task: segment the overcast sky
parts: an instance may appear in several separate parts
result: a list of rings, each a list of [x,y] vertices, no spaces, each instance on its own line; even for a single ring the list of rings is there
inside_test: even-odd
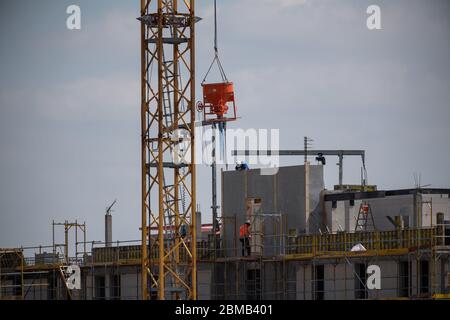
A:
[[[413,173],[422,173],[422,184],[450,188],[450,106],[450,0],[224,0],[219,2],[220,55],[229,79],[234,81],[240,120],[231,127],[280,129],[280,148],[301,149],[304,135],[314,138],[313,148],[346,149],[366,149],[369,183],[377,184],[380,189],[409,188],[414,186]],[[140,68],[138,0],[0,0],[0,247],[51,243],[51,219],[87,221],[89,240],[103,240],[104,208],[117,197],[118,202],[113,218],[113,240],[139,239],[140,213]],[[197,84],[201,81],[212,58],[213,29],[212,1],[198,0],[196,14],[204,19],[197,25]],[[198,171],[198,199],[204,215],[209,215],[210,199],[210,169],[202,165]],[[66,27],[66,6],[77,3],[82,9],[82,30],[69,32]],[[366,9],[371,3],[381,6],[382,30],[368,31]],[[359,182],[360,162],[355,159],[345,159],[344,183]],[[338,177],[335,159],[329,157],[325,171],[327,188],[332,188]],[[302,163],[302,158],[283,159],[283,164]]]

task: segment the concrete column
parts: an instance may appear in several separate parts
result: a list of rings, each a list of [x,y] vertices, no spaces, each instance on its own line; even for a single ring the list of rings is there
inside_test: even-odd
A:
[[[105,246],[107,247],[111,247],[112,239],[112,215],[108,214],[106,214],[105,217]]]

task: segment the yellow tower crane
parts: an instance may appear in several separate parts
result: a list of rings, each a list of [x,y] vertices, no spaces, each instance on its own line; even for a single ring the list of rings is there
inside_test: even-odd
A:
[[[196,183],[195,160],[195,25],[200,19],[195,16],[195,0],[141,0],[141,10],[139,19],[141,23],[141,97],[142,163],[142,299],[156,298],[161,299],[197,299],[196,263]]]

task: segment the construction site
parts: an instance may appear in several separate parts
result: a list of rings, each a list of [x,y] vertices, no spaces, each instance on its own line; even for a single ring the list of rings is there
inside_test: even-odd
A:
[[[223,140],[229,127],[239,122],[239,101],[235,101],[233,82],[229,81],[219,58],[216,23],[213,61],[202,83],[196,83],[196,26],[202,19],[196,16],[196,0],[141,0],[140,13],[137,17],[136,30],[141,36],[141,66],[141,114],[141,146],[141,212],[132,213],[141,217],[141,227],[134,239],[112,240],[114,201],[105,211],[104,241],[94,241],[88,237],[89,225],[80,221],[48,221],[52,228],[52,243],[26,247],[0,248],[0,299],[49,300],[341,300],[368,299],[450,299],[450,188],[432,188],[418,184],[413,188],[379,190],[375,177],[368,183],[366,162],[371,150],[339,148],[320,150],[311,148],[309,138],[305,136],[303,149],[275,150],[229,148]],[[201,156],[194,150],[203,143],[195,132],[206,129],[213,130],[210,168],[211,202],[202,205],[208,210],[198,210],[196,168]],[[298,160],[296,165],[263,168],[252,164],[251,157],[289,157]],[[336,172],[338,183],[331,189],[325,188],[324,171],[327,161],[337,161]],[[357,167],[345,166],[346,170],[359,173],[361,179],[353,184],[344,184],[344,160],[350,157],[361,161]],[[370,266],[377,266],[380,272],[379,284],[374,290],[368,283]],[[211,83],[207,81],[208,72],[217,67],[223,81]],[[228,153],[230,166],[218,165],[216,158]],[[201,86],[203,97],[196,97],[195,90]]]

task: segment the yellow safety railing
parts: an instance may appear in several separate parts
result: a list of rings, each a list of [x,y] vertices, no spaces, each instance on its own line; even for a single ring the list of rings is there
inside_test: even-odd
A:
[[[354,245],[361,244],[370,253],[393,250],[406,250],[411,251],[422,248],[428,248],[435,246],[443,245],[445,241],[443,226],[436,226],[427,228],[401,229],[386,231],[350,232],[342,232],[326,234],[306,235],[292,235],[286,236],[286,241],[284,245],[284,254],[291,257],[298,256],[310,256],[331,254],[332,255],[345,254],[349,252]],[[93,248],[90,257],[84,261],[84,265],[97,264],[137,264],[141,258],[141,245],[131,245],[121,246],[118,244],[117,246]],[[198,260],[211,261],[216,257],[222,257],[227,248],[222,248],[219,244],[218,248],[214,248],[214,241],[210,239],[197,241],[197,256]],[[180,245],[178,250],[180,262],[188,261],[188,252],[184,246]],[[158,250],[149,250],[149,258],[158,261]],[[26,266],[31,267],[36,263],[25,263]],[[218,239],[220,245],[222,239]]]
[[[288,254],[309,254],[313,255],[340,252],[347,252],[351,250],[354,245],[361,244],[368,251],[399,249],[405,249],[428,248],[437,244],[438,238],[435,236],[442,232],[440,228],[434,227],[432,228],[409,229],[386,231],[356,232],[346,232],[330,234],[306,235],[301,235],[296,237],[295,241],[291,241],[288,250]]]

